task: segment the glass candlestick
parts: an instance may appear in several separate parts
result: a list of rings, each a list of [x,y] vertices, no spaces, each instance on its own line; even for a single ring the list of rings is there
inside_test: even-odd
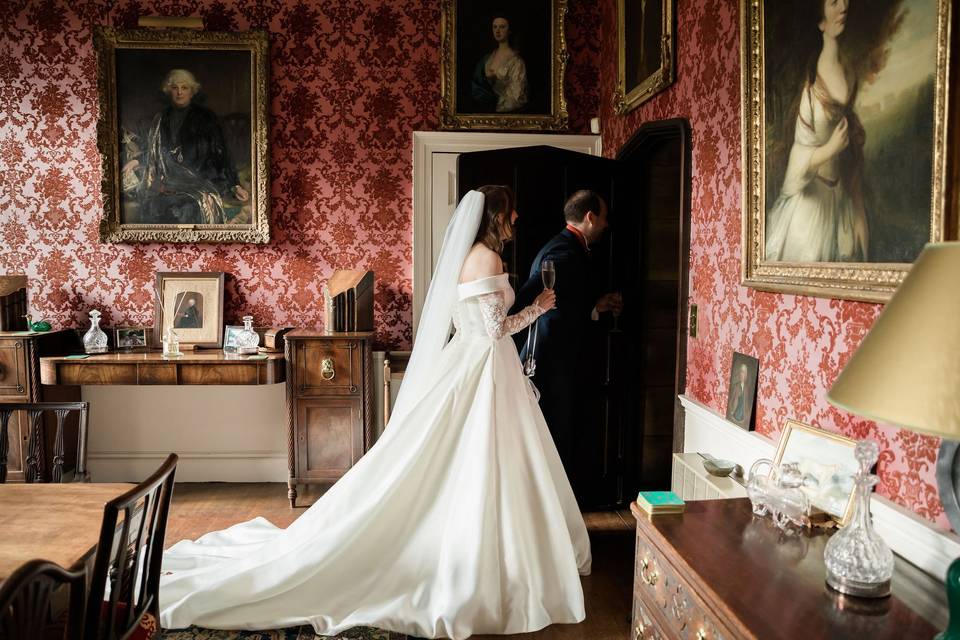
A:
[[[890,584],[894,567],[893,553],[881,537],[874,531],[870,511],[870,491],[879,479],[869,472],[879,456],[879,448],[876,442],[869,440],[861,440],[856,445],[855,456],[861,466],[854,479],[856,496],[854,513],[849,523],[830,538],[825,547],[824,560],[827,571],[826,583],[832,588],[847,595],[863,597],[884,597],[890,595]]]
[[[100,327],[100,321],[101,313],[95,309],[89,312],[91,321],[91,326],[85,334],[83,338],[83,344],[85,352],[89,354],[102,353],[107,352],[107,344],[108,340],[107,336]]]
[[[253,355],[258,353],[259,340],[259,336],[254,330],[252,326],[253,317],[249,315],[242,317],[244,327],[236,336],[237,353],[241,355]]]

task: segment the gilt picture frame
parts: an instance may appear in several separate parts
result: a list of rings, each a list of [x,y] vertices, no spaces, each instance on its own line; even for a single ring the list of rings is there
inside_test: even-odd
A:
[[[801,473],[809,478],[801,489],[806,494],[812,506],[828,514],[843,527],[849,520],[854,510],[855,490],[853,477],[859,470],[859,464],[855,457],[856,440],[793,420],[788,420],[781,434],[774,460],[774,466],[778,467],[784,463],[797,463]]]
[[[564,80],[568,55],[564,23],[567,13],[567,0],[535,0],[507,5],[505,12],[474,0],[441,0],[441,99],[440,128],[445,129],[509,130],[555,131],[567,129],[569,117],[564,92]]]
[[[675,79],[675,0],[617,0],[618,76],[613,99],[615,113],[622,115],[634,109],[671,85]]]
[[[268,36],[263,30],[233,33],[179,29],[152,30],[97,27],[93,35],[97,57],[99,104],[98,145],[101,156],[103,209],[99,229],[101,242],[228,242],[267,243],[270,239],[270,203],[268,133]]]
[[[887,0],[853,3],[822,18],[810,15],[809,3],[741,0],[742,126],[742,284],[761,290],[885,303],[903,279],[925,243],[953,239],[957,222],[947,219],[946,186],[947,97],[952,0]]]

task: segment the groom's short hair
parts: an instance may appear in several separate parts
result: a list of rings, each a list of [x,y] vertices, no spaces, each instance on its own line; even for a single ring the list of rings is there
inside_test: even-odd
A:
[[[579,190],[572,194],[567,200],[564,206],[564,217],[567,222],[576,223],[582,222],[587,212],[591,211],[600,216],[602,204],[602,198],[595,192],[591,190]]]

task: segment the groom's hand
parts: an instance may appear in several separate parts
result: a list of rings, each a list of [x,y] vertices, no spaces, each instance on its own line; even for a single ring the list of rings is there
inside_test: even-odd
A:
[[[621,295],[618,293],[607,293],[599,298],[596,304],[596,310],[600,313],[611,311],[616,314],[619,314],[622,310],[623,305]]]

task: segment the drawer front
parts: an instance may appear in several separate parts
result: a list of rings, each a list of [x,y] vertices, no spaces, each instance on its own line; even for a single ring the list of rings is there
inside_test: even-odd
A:
[[[25,400],[29,394],[26,371],[27,352],[27,343],[23,340],[0,340],[0,398],[7,401]]]
[[[680,579],[676,571],[638,529],[636,545],[635,590],[641,592],[654,614],[667,622],[672,635],[683,640],[724,640],[725,636],[718,624],[691,587]],[[635,593],[635,601],[639,599]]]
[[[640,598],[634,597],[634,603],[632,640],[672,640],[669,635],[665,635],[648,608],[648,604]]]
[[[313,340],[296,341],[296,393],[301,396],[322,395],[360,395],[362,391],[362,362],[363,342],[359,340],[337,339],[317,339]]]

